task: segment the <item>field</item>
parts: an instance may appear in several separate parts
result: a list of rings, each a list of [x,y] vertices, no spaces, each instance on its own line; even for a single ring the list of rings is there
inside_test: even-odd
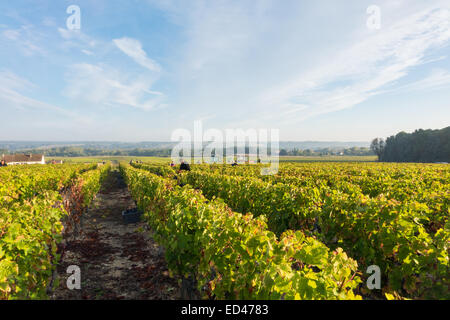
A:
[[[375,162],[378,158],[375,156],[280,156],[280,162]]]
[[[93,157],[50,157],[52,156],[46,158],[46,161],[57,160],[61,160],[65,163],[99,163],[104,161],[115,162],[128,162],[132,160],[135,161],[140,160],[138,161],[157,163],[170,163],[170,158],[158,157],[146,157],[124,156],[115,156]]]
[[[115,167],[78,164],[0,168],[2,206],[0,211],[0,299],[22,299],[55,297],[47,288],[55,270],[70,263],[104,265],[103,261],[121,260],[121,265],[130,266],[136,276],[129,275],[126,282],[136,284],[122,287],[120,292],[114,289],[116,283],[123,283],[125,279],[117,276],[104,282],[94,281],[102,274],[122,274],[119,269],[90,271],[91,281],[81,298],[97,297],[99,288],[111,298],[149,298],[150,286],[158,298],[249,299],[450,299],[449,246],[450,242],[449,201],[450,170],[448,165],[430,164],[394,164],[374,163],[367,159],[359,162],[314,162],[283,162],[277,175],[261,175],[262,165],[193,165],[188,173],[169,167],[167,158],[139,158],[145,163],[129,165],[129,161],[138,157],[112,157],[100,159],[121,163]],[[136,205],[143,214],[138,228],[130,229],[120,224],[120,207],[127,208],[129,204]],[[78,223],[83,212],[91,225],[100,225],[89,232],[90,237],[74,236],[69,227],[83,229]],[[379,288],[368,285],[373,268],[380,270]],[[105,247],[104,253],[86,256],[93,243]],[[126,247],[131,257],[139,257],[128,261],[112,249]],[[72,248],[72,254],[59,259],[61,242]],[[99,162],[92,158],[71,158],[71,162]],[[122,186],[98,193],[101,187],[115,183]],[[132,247],[127,247],[130,239],[136,239]],[[81,248],[78,256],[73,240]],[[127,204],[116,201],[127,198]],[[141,236],[142,231],[152,237]],[[136,295],[137,286],[142,296]],[[159,268],[150,268],[156,262]]]
[[[172,159],[164,157],[145,157],[123,156],[115,156],[93,157],[53,157],[51,156],[46,158],[47,161],[52,160],[62,160],[67,163],[78,163],[97,162],[108,161],[123,162],[121,161],[128,162],[131,160],[136,161],[136,160],[145,162],[158,163],[170,163]],[[279,159],[280,162],[376,162],[376,156],[281,156]],[[198,162],[195,158],[192,163],[196,163]]]

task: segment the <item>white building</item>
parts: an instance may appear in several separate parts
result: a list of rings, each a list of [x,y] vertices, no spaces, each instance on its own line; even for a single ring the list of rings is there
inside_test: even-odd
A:
[[[45,158],[43,154],[17,154],[13,155],[2,155],[1,159],[5,161],[7,165],[11,165],[32,164],[45,164]]]

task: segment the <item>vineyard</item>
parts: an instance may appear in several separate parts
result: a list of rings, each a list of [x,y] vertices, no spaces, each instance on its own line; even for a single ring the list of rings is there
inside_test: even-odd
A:
[[[99,168],[95,165],[35,165],[30,167],[14,166],[0,169],[0,197],[1,201],[0,210],[0,299],[39,299],[46,298],[52,279],[53,272],[59,259],[58,246],[64,236],[76,226],[80,216],[88,206],[99,190],[102,180],[108,173],[110,166],[103,166]]]
[[[143,213],[141,218],[152,232],[152,237],[164,250],[164,258],[171,276],[179,281],[183,297],[213,299],[450,299],[449,246],[450,242],[449,201],[450,170],[447,165],[360,163],[283,163],[276,175],[261,175],[261,165],[191,165],[192,171],[180,171],[164,163],[123,164],[119,165],[119,172],[139,210]],[[106,178],[112,174],[110,165],[65,164],[60,165],[13,166],[0,169],[0,299],[46,299],[52,287],[54,271],[59,263],[61,241],[79,228],[79,219],[91,205]],[[368,267],[376,265],[381,270],[381,289],[370,290],[367,285]]]
[[[169,248],[168,261],[174,271],[187,275],[193,275],[207,295],[220,298],[317,299],[385,298],[448,299],[450,282],[449,261],[450,228],[448,203],[449,195],[450,171],[446,165],[384,164],[329,164],[284,164],[276,176],[260,176],[261,167],[254,166],[195,165],[190,172],[177,173],[169,167],[147,164],[122,167],[130,188],[141,209],[147,212],[147,220],[157,231],[161,242]],[[375,265],[381,269],[382,290],[369,291],[365,285],[367,267]]]

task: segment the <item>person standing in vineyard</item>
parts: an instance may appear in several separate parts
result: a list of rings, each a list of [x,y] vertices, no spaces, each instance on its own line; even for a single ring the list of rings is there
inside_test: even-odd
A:
[[[186,171],[190,171],[191,169],[190,170],[190,166],[189,164],[184,162],[183,160],[180,165],[180,171],[184,170]]]
[[[8,164],[4,161],[6,160],[1,160],[0,165],[0,167],[6,167],[7,165]]]

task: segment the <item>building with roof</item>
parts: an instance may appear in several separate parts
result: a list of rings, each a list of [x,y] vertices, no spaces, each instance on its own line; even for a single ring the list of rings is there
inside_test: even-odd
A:
[[[45,158],[43,154],[16,154],[12,155],[2,155],[1,159],[5,161],[7,165],[13,165],[34,164],[45,164]]]
[[[47,161],[47,164],[63,164],[63,160],[59,160],[51,159],[53,160]]]

